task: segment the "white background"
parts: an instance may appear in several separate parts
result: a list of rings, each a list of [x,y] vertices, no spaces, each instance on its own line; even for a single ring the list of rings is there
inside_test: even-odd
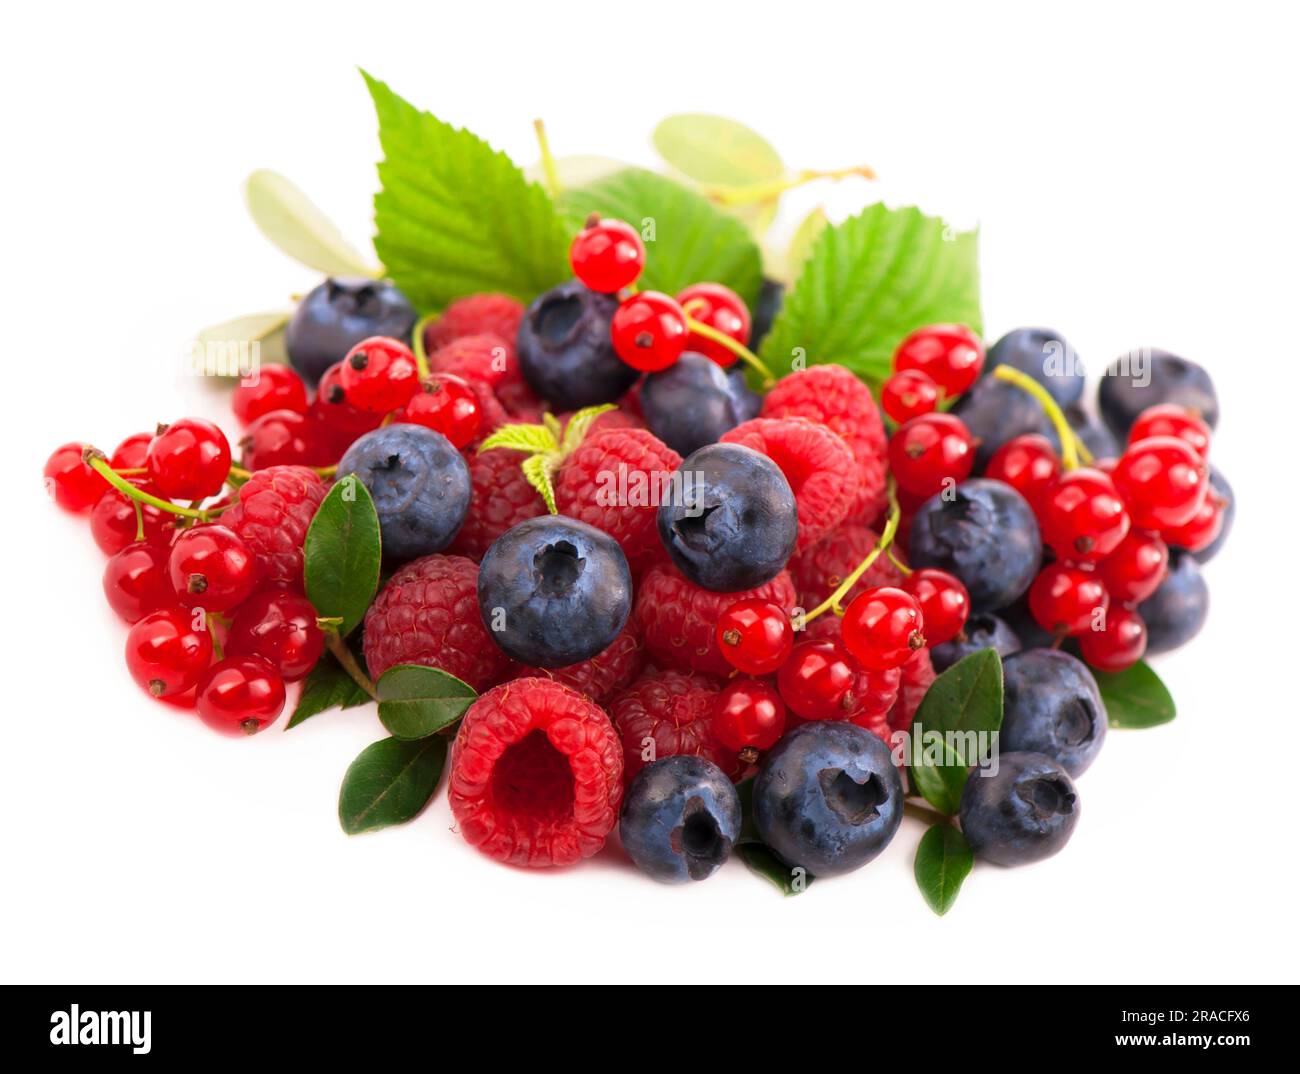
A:
[[[1294,668],[1295,510],[1287,465],[1294,458],[1297,254],[1294,31],[1276,5],[1024,5],[818,4],[792,4],[37,4],[9,11],[3,45],[3,297],[7,382],[3,729],[0,733],[0,974],[5,980],[192,981],[650,980],[1187,981],[1295,980]],[[235,742],[143,697],[120,660],[124,630],[100,599],[102,560],[82,522],[45,503],[38,469],[56,443],[85,438],[110,449],[123,435],[196,410],[230,423],[223,400],[177,372],[195,329],[237,314],[277,306],[315,280],[260,239],[241,207],[240,180],[256,166],[291,175],[359,244],[368,240],[377,143],[358,64],[409,98],[532,162],[531,118],[545,116],[556,153],[597,153],[652,164],[648,133],[661,115],[690,109],[729,113],[765,131],[794,167],[871,163],[883,181],[808,190],[791,199],[791,220],[822,199],[841,215],[878,196],[981,225],[986,324],[991,338],[1020,323],[1056,325],[1096,367],[1131,346],[1158,345],[1205,363],[1216,377],[1224,414],[1213,454],[1238,490],[1239,519],[1227,551],[1208,568],[1213,617],[1195,645],[1157,662],[1182,707],[1171,727],[1115,734],[1080,785],[1084,815],[1069,850],[1047,863],[1013,872],[978,866],[949,916],[934,918],[915,889],[910,862],[922,828],[909,819],[885,855],[863,871],[785,900],[735,862],[708,883],[675,890],[646,881],[615,853],[558,875],[509,870],[482,858],[451,831],[444,797],[409,827],[348,839],[334,819],[338,781],[353,755],[382,734],[372,709],[322,715],[302,728]]]

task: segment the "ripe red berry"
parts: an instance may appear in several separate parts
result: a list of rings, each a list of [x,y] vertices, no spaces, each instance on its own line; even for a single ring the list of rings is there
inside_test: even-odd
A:
[[[914,597],[921,609],[926,645],[932,647],[950,641],[962,631],[970,612],[970,598],[967,590],[960,580],[947,572],[933,568],[917,569],[903,578],[899,587]]]
[[[154,611],[175,605],[175,595],[167,572],[168,552],[166,548],[143,542],[136,542],[127,545],[108,559],[103,576],[103,590],[110,606],[125,622],[133,624]]]
[[[899,345],[893,357],[893,371],[918,370],[927,374],[950,399],[970,388],[981,372],[985,356],[982,342],[968,327],[957,324],[936,324],[913,331]]]
[[[1109,597],[1100,578],[1094,573],[1065,563],[1055,562],[1042,569],[1030,587],[1028,594],[1029,609],[1034,618],[1043,629],[1056,635],[1076,636],[1090,629],[1098,619],[1098,614],[1108,607]]]
[[[1153,436],[1171,436],[1186,441],[1201,460],[1208,460],[1211,442],[1211,429],[1197,414],[1175,404],[1160,404],[1144,410],[1137,418],[1130,430],[1128,440],[1129,445]]]
[[[953,415],[935,413],[915,418],[903,425],[891,436],[888,447],[890,468],[899,486],[913,495],[927,498],[941,491],[946,485],[959,483],[970,474],[975,458],[973,441],[964,423]]]
[[[204,609],[209,612],[224,612],[236,607],[252,593],[260,577],[253,553],[236,533],[222,525],[208,524],[194,527],[180,534],[172,545],[168,563],[169,575],[178,601],[183,605]]]
[[[825,639],[820,641],[807,641],[796,644],[790,658],[778,673],[778,689],[786,705],[798,716],[806,720],[831,719],[848,719],[859,703],[853,692],[861,669],[840,641]]]
[[[778,691],[766,683],[757,679],[740,678],[729,684],[718,696],[712,722],[714,737],[727,749],[739,753],[769,749],[779,740],[784,731],[786,722],[786,709]],[[753,762],[753,755],[741,758]]]
[[[110,466],[116,470],[137,470],[145,467],[147,458],[148,448],[154,434],[142,432],[127,437],[118,445],[109,458]]]
[[[324,426],[313,416],[284,410],[267,413],[254,420],[239,441],[241,463],[245,469],[256,471],[283,465],[326,466],[336,461],[341,453],[334,447]]]
[[[84,445],[79,443],[68,443],[59,447],[51,454],[44,467],[43,474],[47,494],[61,507],[70,511],[78,512],[93,506],[110,486],[106,480],[83,460]]]
[[[762,675],[774,673],[787,661],[794,643],[794,632],[788,615],[779,605],[761,598],[747,598],[730,605],[719,617],[715,632],[718,648],[729,664],[747,674]]]
[[[435,373],[421,382],[420,389],[396,416],[395,421],[421,425],[442,434],[459,450],[480,437],[482,421],[478,398],[468,383],[456,374]]]
[[[916,369],[907,369],[894,374],[886,380],[881,390],[881,404],[887,415],[895,422],[901,425],[914,418],[934,412],[938,404],[940,392],[939,387],[928,374]]]
[[[900,588],[889,586],[879,586],[865,591],[852,601],[846,611],[841,624],[841,631],[844,645],[861,666],[869,670],[882,671],[900,667],[919,649],[926,645],[925,620],[920,604],[914,596]]]
[[[1207,467],[1185,440],[1163,436],[1148,438],[1131,444],[1122,455],[1113,473],[1114,484],[1125,502],[1134,526],[1159,532],[1166,528],[1175,528],[1190,522],[1205,499],[1208,487]]]
[[[679,292],[676,299],[687,316],[710,327],[742,345],[748,345],[751,331],[750,313],[744,302],[735,292],[721,284],[705,282],[692,285]],[[692,330],[687,345],[690,350],[703,354],[722,367],[731,367],[738,359],[738,355],[724,345]]]
[[[419,373],[415,357],[410,348],[399,340],[380,335],[366,339],[354,346],[344,359],[340,372],[340,382],[348,402],[356,408],[374,413],[385,414],[404,406],[419,388]]]
[[[685,349],[688,332],[685,315],[676,301],[668,295],[653,291],[643,291],[629,297],[616,309],[611,322],[611,337],[615,351],[626,364],[642,372],[657,372],[675,364]]]
[[[986,467],[984,476],[1004,482],[1017,490],[1036,511],[1040,499],[1061,472],[1061,462],[1049,440],[1040,434],[1026,434],[1009,439],[993,453]]]
[[[215,424],[202,419],[184,418],[168,426],[163,426],[149,445],[146,462],[149,480],[161,496],[171,499],[198,500],[213,496],[221,490],[229,473],[231,462],[230,446],[224,434]]]
[[[1216,496],[1212,487],[1204,501],[1191,520],[1181,526],[1163,528],[1162,534],[1168,544],[1192,552],[1199,552],[1210,546],[1219,535],[1223,525],[1223,501]]]
[[[107,555],[112,555],[136,541],[138,526],[135,501],[117,489],[110,487],[104,493],[91,512],[90,525],[92,536],[98,547]],[[175,534],[175,516],[148,504],[140,504],[140,510],[143,521],[144,542],[166,545]],[[142,483],[132,480],[132,484],[144,487]]]
[[[1147,644],[1147,628],[1139,613],[1132,609],[1117,605],[1107,610],[1102,629],[1085,631],[1078,639],[1082,656],[1087,663],[1098,670],[1109,672],[1120,672],[1135,663],[1144,655]]]
[[[1119,602],[1138,603],[1147,599],[1154,593],[1165,576],[1169,554],[1166,542],[1156,535],[1139,530],[1132,530],[1098,566],[1097,572],[1112,599]]]
[[[328,368],[322,376],[308,414],[323,426],[326,438],[337,458],[361,435],[378,427],[384,419],[384,415],[361,410],[349,404],[341,382],[342,362],[338,362]]]
[[[308,408],[307,390],[301,378],[292,368],[282,365],[268,365],[257,368],[256,379],[241,380],[233,390],[231,400],[232,410],[237,420],[243,425],[247,425],[264,414],[279,410],[288,410],[304,414]]]
[[[318,625],[315,609],[306,598],[274,589],[256,592],[244,602],[233,619],[226,639],[225,652],[231,656],[256,656],[266,660],[286,682],[297,681],[309,673],[321,656],[324,645],[324,635]]]
[[[196,700],[198,714],[205,724],[223,733],[233,735],[251,735],[271,724],[283,710],[287,693],[282,678],[265,660],[255,656],[237,656],[223,659],[207,670],[198,685]]]
[[[646,252],[640,236],[633,227],[621,220],[595,218],[574,238],[570,248],[570,262],[576,277],[592,291],[611,294],[631,285],[638,279],[644,267]]]
[[[1072,562],[1095,562],[1104,558],[1118,546],[1130,529],[1130,518],[1110,476],[1091,468],[1079,468],[1061,475],[1039,498],[1036,507],[1044,542],[1052,548],[1060,559]]]
[[[211,660],[214,647],[203,613],[177,608],[168,608],[150,613],[133,625],[126,639],[125,654],[128,670],[139,686],[155,698],[170,697],[184,693],[194,686]]]

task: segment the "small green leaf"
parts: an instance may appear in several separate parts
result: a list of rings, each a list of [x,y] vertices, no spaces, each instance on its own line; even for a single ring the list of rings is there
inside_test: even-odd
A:
[[[242,316],[202,329],[196,336],[191,348],[192,370],[201,375],[233,379],[245,376],[262,364],[282,364],[288,360],[284,342],[285,328],[292,313],[286,310],[261,312]]]
[[[526,452],[532,454],[559,451],[559,445],[552,431],[544,424],[505,424],[482,441],[478,448],[479,452],[501,447]]]
[[[381,563],[381,545],[379,521],[368,488],[353,475],[347,475],[336,483],[322,502],[307,532],[304,545],[304,568],[306,595],[321,617],[341,617],[340,635],[345,636],[361,621],[378,586]]]
[[[398,739],[414,740],[432,735],[457,721],[478,695],[473,688],[461,680],[440,669],[417,665],[395,665],[384,672],[376,684],[379,700],[379,718],[387,730]]]
[[[521,467],[524,476],[529,485],[541,495],[550,514],[557,514],[558,510],[553,487],[553,478],[560,462],[558,454],[534,454],[522,462]]]
[[[936,823],[925,832],[918,846],[914,864],[914,874],[919,888],[927,903],[935,913],[941,916],[949,910],[957,898],[961,885],[973,866],[973,854],[964,836],[952,824]]]
[[[328,652],[323,654],[316,665],[304,680],[297,704],[285,728],[287,730],[322,712],[338,707],[345,709],[365,704],[372,699],[338,663]]]
[[[568,455],[582,443],[597,418],[606,413],[617,409],[617,405],[608,403],[582,408],[573,414],[563,432],[563,439],[561,447],[563,454]]]
[[[1172,695],[1153,669],[1143,660],[1116,674],[1093,670],[1103,700],[1106,706],[1109,724],[1113,727],[1135,729],[1148,728],[1172,721],[1176,715],[1176,707]]]
[[[797,277],[804,264],[811,255],[817,240],[830,225],[829,220],[823,208],[819,206],[808,213],[798,226],[789,243],[786,258],[789,271],[792,278]]]
[[[561,189],[583,186],[629,167],[628,163],[597,155],[568,155],[554,158],[555,170]],[[544,185],[546,178],[544,165],[539,161],[525,168],[524,174],[529,181]]]
[[[446,757],[447,741],[439,735],[416,741],[405,741],[395,738],[384,739],[369,746],[352,762],[344,777],[339,800],[339,819],[344,831],[351,835],[406,822],[421,812],[436,791]]]
[[[784,175],[785,167],[778,153],[770,143],[755,131],[734,120],[711,114],[690,113],[668,116],[659,123],[652,134],[652,142],[662,158],[680,173],[704,185],[746,186]]]
[[[377,276],[376,268],[351,246],[335,226],[307,197],[302,191],[285,177],[268,169],[252,172],[245,184],[245,199],[250,213],[262,233],[284,253],[307,266],[329,275]]]
[[[785,864],[765,845],[756,842],[740,844],[736,849],[743,861],[753,872],[769,881],[787,896],[800,894],[813,882],[814,877],[801,867],[790,867]]]

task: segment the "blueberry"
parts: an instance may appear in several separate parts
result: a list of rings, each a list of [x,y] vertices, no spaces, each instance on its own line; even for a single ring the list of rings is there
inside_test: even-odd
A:
[[[308,384],[314,385],[331,365],[341,360],[354,345],[369,337],[379,335],[408,341],[418,315],[410,303],[392,283],[363,277],[331,277],[308,293],[300,302],[287,326],[285,341],[290,363]]]
[[[763,402],[763,396],[749,387],[746,377],[746,365],[738,363],[727,370],[728,387],[734,402],[738,423],[750,420],[760,415]]]
[[[1000,614],[1020,640],[1020,650],[1051,647],[1056,640],[1052,633],[1043,629],[1034,617],[1028,606],[1027,598],[1023,597],[1007,607],[1001,610]]]
[[[685,456],[706,445],[717,442],[721,436],[741,422],[731,382],[722,368],[702,354],[687,351],[673,367],[648,375],[641,386],[640,399],[643,414],[651,432],[680,455]]]
[[[620,822],[620,837],[624,848],[637,867],[656,880],[672,883],[707,879],[728,859],[741,829],[741,804],[736,788],[719,767],[710,761],[692,754],[664,757],[643,768],[630,785],[623,801]]]
[[[1009,751],[1042,753],[1057,761],[1073,777],[1080,776],[1094,760],[1104,741],[1107,724],[1107,713],[1095,680],[1086,665],[1069,653],[1039,647],[1014,654],[1003,661],[1004,683],[1004,716],[999,739],[1000,747]]]
[[[1025,327],[1012,330],[1003,336],[988,349],[984,370],[986,374],[998,365],[1007,365],[1031,376],[1046,388],[1061,407],[1074,405],[1081,398],[1085,381],[1083,368],[1072,348],[1059,333],[1049,329]]]
[[[1151,406],[1164,403],[1173,403],[1195,411],[1212,429],[1217,423],[1219,411],[1216,391],[1209,374],[1196,363],[1160,350],[1131,352],[1112,363],[1100,381],[1098,392],[1099,408],[1103,420],[1120,441],[1126,441],[1129,430],[1141,412]]]
[[[802,867],[817,877],[853,871],[873,859],[887,846],[900,825],[903,809],[903,793],[900,778],[887,746],[873,734],[851,723],[815,720],[790,732],[767,754],[753,783],[754,821],[761,839],[788,865]]]
[[[920,507],[913,519],[909,540],[910,563],[915,567],[935,567],[953,574],[968,588],[974,612],[995,611],[1012,603],[1027,590],[1041,566],[1042,543],[1038,525],[1030,506],[1018,492],[1002,482],[977,478],[935,495]]]
[[[1209,593],[1195,558],[1185,552],[1171,551],[1167,575],[1150,598],[1138,605],[1138,612],[1146,624],[1148,633],[1147,654],[1156,654],[1176,649],[1191,640],[1202,628],[1208,615]]]
[[[1233,490],[1224,476],[1211,465],[1209,476],[1211,491],[1225,501],[1222,526],[1219,534],[1211,544],[1204,549],[1192,555],[1198,563],[1204,564],[1214,557],[1221,549],[1228,535],[1235,517],[1235,500]]]
[[[934,647],[929,651],[935,672],[941,672],[971,653],[991,647],[1001,656],[1007,656],[1018,651],[1021,647],[1019,638],[1007,623],[991,613],[971,614],[958,638]]]
[[[749,348],[756,351],[770,330],[783,305],[785,289],[783,284],[773,279],[764,278],[757,301],[752,312]]]
[[[610,323],[619,302],[616,296],[594,293],[574,279],[539,295],[528,308],[518,331],[517,348],[521,370],[535,393],[563,411],[616,401],[637,380],[638,372],[620,360],[612,347]]]
[[[492,637],[511,658],[531,667],[548,668],[563,667],[586,660],[608,648],[625,624],[631,607],[632,581],[626,558],[614,538],[589,525],[564,516],[540,516],[515,525],[490,546],[481,563],[477,586],[480,614]]]
[[[1078,406],[1073,406],[1064,409],[1066,420],[1095,460],[1118,457],[1121,453],[1121,446],[1107,427]]]
[[[982,471],[997,448],[1013,437],[1030,434],[1041,434],[1059,449],[1059,441],[1054,428],[1039,402],[1025,390],[1012,384],[990,378],[978,380],[970,391],[960,398],[951,412],[961,418],[976,441],[976,471]]]
[[[719,592],[741,591],[764,584],[783,569],[794,549],[797,533],[796,503],[790,485],[776,464],[760,453],[736,444],[712,444],[695,451],[681,463],[664,495],[657,514],[658,532],[674,563],[696,585]]]
[[[1045,755],[1029,752],[1008,752],[999,755],[997,769],[978,769],[970,774],[962,794],[960,809],[961,828],[973,851],[984,859],[1003,866],[1015,866],[1044,860],[1062,849],[1072,834],[1079,815],[1079,798],[1070,776],[1060,764]]]
[[[338,478],[354,473],[370,492],[379,516],[383,554],[391,561],[406,561],[440,551],[452,541],[467,515],[471,493],[471,483],[465,460],[443,435],[420,425],[394,424],[364,434],[350,446],[338,465]]]

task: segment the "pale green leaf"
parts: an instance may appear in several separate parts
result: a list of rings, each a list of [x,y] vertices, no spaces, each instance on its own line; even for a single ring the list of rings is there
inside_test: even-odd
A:
[[[335,276],[377,276],[377,269],[345,239],[339,230],[301,190],[285,177],[273,171],[263,169],[253,172],[245,182],[245,201],[254,221],[263,234],[284,253],[310,268]]]

